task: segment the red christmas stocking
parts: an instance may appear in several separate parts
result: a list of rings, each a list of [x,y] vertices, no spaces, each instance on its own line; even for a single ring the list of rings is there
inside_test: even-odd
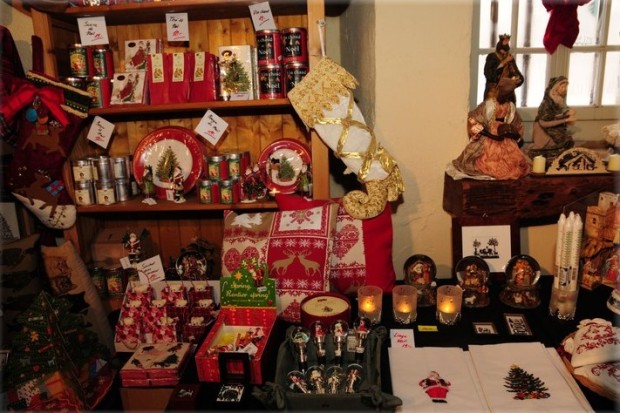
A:
[[[63,166],[81,129],[82,123],[87,116],[90,99],[88,92],[57,82],[40,74],[29,72],[25,80],[15,82],[10,94],[0,109],[0,123],[5,124],[15,119],[19,122],[19,134],[16,144],[16,149],[7,174],[7,186],[16,198],[22,202],[45,226],[56,229],[68,229],[76,222],[76,208],[66,189],[62,177]]]

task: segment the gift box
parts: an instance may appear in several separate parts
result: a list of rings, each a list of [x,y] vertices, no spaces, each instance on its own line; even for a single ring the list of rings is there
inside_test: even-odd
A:
[[[134,40],[126,40],[124,46],[125,70],[128,71],[145,70],[147,66],[147,56],[153,54],[162,52],[162,41],[159,39],[138,39]]]
[[[122,72],[114,74],[110,105],[137,104],[142,104],[147,103],[146,70],[138,70],[131,72]]]
[[[193,67],[190,92],[190,102],[201,102],[217,100],[219,85],[218,57],[208,52],[195,52],[193,55]]]
[[[173,386],[178,383],[190,353],[190,343],[178,343],[159,344],[141,344],[120,371],[120,376],[123,387],[158,387]]]
[[[253,47],[249,45],[232,45],[218,47],[220,94],[223,100],[252,100],[257,98],[254,93],[255,85],[255,68],[253,56],[255,52]]]
[[[199,380],[207,382],[221,382],[222,375],[219,362],[220,355],[230,351],[220,351],[220,347],[225,347],[234,343],[245,332],[261,330],[262,339],[255,344],[255,352],[250,358],[250,382],[254,384],[263,384],[264,377],[269,374],[269,369],[273,368],[273,361],[277,347],[277,341],[271,335],[277,317],[275,308],[239,307],[221,308],[216,322],[197,352],[195,357]],[[229,366],[231,371],[236,369]]]
[[[176,386],[170,398],[167,409],[168,411],[189,410],[198,411],[198,398],[200,391],[200,384],[194,383],[181,383]]]
[[[189,101],[190,91],[190,83],[193,73],[193,53],[189,52],[181,52],[177,53],[166,54],[164,58],[168,60],[168,64],[171,68],[171,74],[168,93],[170,103],[184,103]]]
[[[148,83],[150,104],[154,105],[165,104],[169,102],[170,67],[165,63],[164,53],[158,53],[147,56],[147,77]]]
[[[289,373],[299,369],[296,352],[293,343],[288,338],[279,347],[276,362],[275,382],[262,387],[255,395],[263,402],[268,409],[287,410],[353,410],[357,411],[366,410],[393,410],[398,406],[402,405],[402,400],[396,396],[383,392],[381,386],[381,352],[382,344],[387,337],[387,329],[381,325],[372,329],[368,335],[364,355],[360,364],[355,352],[344,351],[342,364],[344,371],[349,366],[357,364],[362,367],[362,372],[357,380],[355,393],[345,393],[348,386],[348,378],[344,377],[340,386],[342,390],[335,394],[317,394],[308,389],[308,394],[296,391],[293,383],[289,377]],[[325,342],[327,360],[325,371],[334,365],[334,346],[331,334],[327,334]],[[315,343],[311,339],[307,344],[308,366],[318,365]],[[287,332],[286,337],[290,337],[293,326]],[[275,397],[276,394],[285,397]]]

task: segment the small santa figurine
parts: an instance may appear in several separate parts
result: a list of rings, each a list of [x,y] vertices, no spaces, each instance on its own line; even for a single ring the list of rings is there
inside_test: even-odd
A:
[[[182,203],[186,201],[184,197],[184,179],[182,169],[177,165],[174,170],[174,173],[172,178],[172,182],[174,194],[174,203]]]
[[[434,403],[447,403],[446,397],[450,387],[451,383],[445,380],[435,371],[431,371],[428,376],[428,377],[420,381],[419,384],[424,390]]]

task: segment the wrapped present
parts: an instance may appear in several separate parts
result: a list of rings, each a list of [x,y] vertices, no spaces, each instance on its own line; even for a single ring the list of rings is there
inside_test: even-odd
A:
[[[173,342],[171,343],[141,344],[120,371],[121,382],[123,386],[128,387],[138,386],[142,387],[149,386],[155,387],[164,386],[173,386],[178,383],[190,354],[190,344],[186,343],[181,343]]]
[[[217,100],[219,85],[219,71],[217,57],[209,52],[195,52],[193,56],[193,75],[191,79],[190,98],[190,102],[201,102]]]

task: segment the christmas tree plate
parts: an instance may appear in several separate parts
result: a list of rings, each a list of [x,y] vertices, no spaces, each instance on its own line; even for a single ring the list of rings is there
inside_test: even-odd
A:
[[[303,170],[308,168],[311,161],[311,157],[308,147],[300,141],[285,138],[274,142],[265,148],[260,155],[258,162],[261,168],[265,171],[267,188],[273,193],[282,193],[286,194],[295,193],[299,177]]]
[[[197,180],[201,176],[203,168],[203,159],[204,147],[191,130],[180,127],[166,127],[155,130],[144,137],[134,152],[133,162],[134,174],[137,182],[141,184],[148,166],[152,166],[153,180],[157,197],[161,199],[172,199],[173,192],[176,185],[182,184],[184,193],[189,192],[194,186]]]

